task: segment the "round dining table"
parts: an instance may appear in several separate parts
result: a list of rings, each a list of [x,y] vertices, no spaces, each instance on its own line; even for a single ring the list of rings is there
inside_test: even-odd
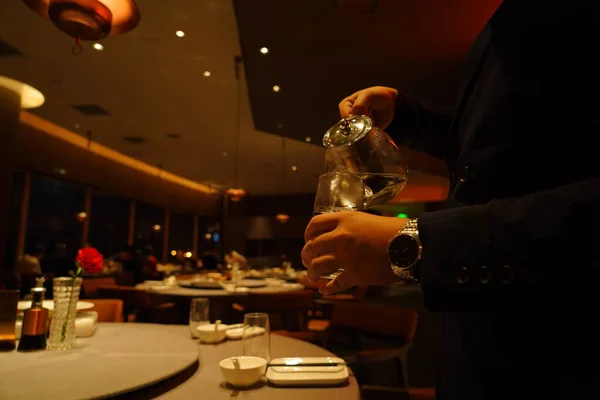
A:
[[[160,294],[167,296],[196,297],[230,297],[245,296],[249,293],[279,293],[303,290],[305,286],[295,283],[287,283],[277,286],[268,286],[252,288],[247,288],[241,287],[234,291],[228,291],[221,288],[207,289],[186,287],[187,282],[181,281],[182,285],[167,286],[144,283],[137,284],[135,288],[145,290],[151,293]]]
[[[245,399],[281,399],[289,400],[310,398],[316,400],[337,397],[347,400],[360,400],[359,387],[353,375],[342,386],[301,388],[277,387],[265,381],[246,389],[235,389],[223,381],[218,362],[225,358],[242,355],[242,341],[229,340],[218,344],[202,344],[191,338],[188,326],[132,323],[99,323],[93,337],[78,339],[75,349],[67,351],[44,351],[27,353],[13,352],[0,354],[0,398],[18,399],[59,398],[65,400],[105,398],[130,399],[182,399],[199,398],[215,400],[238,396]],[[333,356],[328,351],[312,344],[298,340],[273,334],[271,338],[271,357],[321,357]]]

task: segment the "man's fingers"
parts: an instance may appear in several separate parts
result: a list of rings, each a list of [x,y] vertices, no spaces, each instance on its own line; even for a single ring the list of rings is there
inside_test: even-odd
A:
[[[364,90],[359,93],[354,102],[352,108],[352,115],[370,115],[371,111],[371,105],[374,95],[373,91],[369,90]]]
[[[344,272],[339,274],[336,278],[326,284],[319,289],[319,292],[324,295],[334,294],[341,291],[348,289],[354,286],[353,280],[353,276],[351,272]]]
[[[313,259],[308,269],[307,274],[311,281],[315,282],[322,276],[328,275],[333,272],[337,271],[340,267],[334,253],[330,253]]]

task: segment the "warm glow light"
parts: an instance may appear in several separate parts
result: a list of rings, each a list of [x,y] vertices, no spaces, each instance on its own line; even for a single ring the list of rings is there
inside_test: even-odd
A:
[[[0,76],[0,88],[4,88],[14,92],[20,94],[21,100],[21,108],[26,109],[39,107],[44,104],[45,98],[43,94],[39,91],[31,86],[13,79],[4,76]]]
[[[210,240],[212,237],[213,236],[209,233],[207,233],[206,232],[205,237],[206,240]]]
[[[244,189],[238,188],[231,188],[226,191],[227,195],[231,201],[235,202],[239,201],[246,195],[246,191]]]
[[[273,89],[274,92],[279,92],[281,90],[280,86],[276,85],[274,85],[272,89]]]
[[[224,157],[227,157],[228,155],[228,153],[227,152],[223,152],[220,154]]]
[[[99,43],[95,43],[94,42],[93,47],[95,50],[102,51],[104,48],[105,47],[101,44]]]
[[[161,225],[155,224],[157,225],[154,225],[152,229],[156,232],[160,231],[161,229]]]
[[[34,115],[26,112],[20,112],[21,123],[78,147],[85,149],[90,152],[138,171],[154,176],[160,175],[162,180],[169,181],[196,191],[208,194],[215,193],[218,191],[206,185],[173,174],[146,163],[125,155],[96,142],[89,143],[88,139]],[[2,81],[2,77],[0,77],[0,87]]]
[[[280,213],[281,214],[277,214],[275,217],[281,224],[286,223],[290,218],[290,216],[286,214]]]
[[[298,167],[295,165],[294,165],[291,167],[292,171],[297,171]]]
[[[83,212],[80,212],[76,214],[76,217],[77,221],[82,222],[86,220],[87,218],[87,213]]]
[[[177,31],[176,32],[176,36],[181,38],[182,37],[186,36],[185,35],[185,33],[183,31],[179,30]]]
[[[67,172],[66,169],[62,168],[55,168],[54,170],[57,174],[62,175],[66,175]]]
[[[307,142],[311,142],[312,138],[311,140],[311,137],[306,137],[305,140]]]
[[[211,72],[207,70],[208,71],[204,71],[203,73],[204,77],[209,77],[211,76]]]
[[[192,253],[188,251],[188,252],[185,253],[185,257],[187,258],[191,258],[192,257]]]
[[[172,255],[170,256],[176,256],[177,252],[176,250],[171,250],[170,254]]]
[[[260,50],[260,54],[261,52],[264,56],[265,55],[269,53],[269,49],[267,47],[262,47]]]

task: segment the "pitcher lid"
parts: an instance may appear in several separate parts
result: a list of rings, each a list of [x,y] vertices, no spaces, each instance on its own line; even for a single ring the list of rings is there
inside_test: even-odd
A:
[[[363,138],[371,129],[373,125],[372,119],[365,115],[360,115],[356,116],[351,116],[343,119],[328,130],[323,137],[323,145],[326,147],[332,147],[349,146]]]

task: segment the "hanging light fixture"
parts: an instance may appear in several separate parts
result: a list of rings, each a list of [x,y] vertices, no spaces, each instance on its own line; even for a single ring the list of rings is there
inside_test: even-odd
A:
[[[106,37],[125,33],[130,31],[136,27],[140,20],[140,14],[134,0],[23,0],[26,5],[43,17],[50,20],[59,30],[76,39],[76,44],[73,50],[74,54],[80,54],[81,49],[80,40],[96,41]]]
[[[234,183],[233,187],[227,190],[226,194],[231,201],[236,202],[241,200],[246,195],[246,191],[239,187],[239,146],[241,126],[241,67],[242,59],[240,55],[234,57],[235,70],[237,85],[237,98],[236,121],[236,130],[234,164]]]
[[[282,137],[282,149],[281,172],[281,189],[285,189],[285,172],[286,168],[285,161],[285,148],[286,142],[284,137]],[[280,213],[275,216],[275,217],[277,221],[283,224],[287,222],[290,218],[290,216],[284,213]]]

